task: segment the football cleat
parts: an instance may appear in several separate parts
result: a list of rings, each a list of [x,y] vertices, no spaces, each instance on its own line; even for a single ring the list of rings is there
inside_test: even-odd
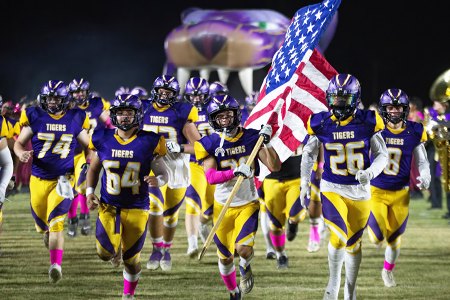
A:
[[[55,263],[50,266],[48,274],[49,274],[49,282],[51,283],[55,283],[55,284],[61,280],[62,278],[62,271],[61,266]]]
[[[247,294],[250,293],[253,288],[254,284],[254,280],[251,267],[252,266],[248,265],[245,271],[241,266],[239,266],[241,277],[239,285],[239,289],[241,290],[243,294]]]
[[[160,260],[162,259],[163,255],[161,251],[162,250],[156,249],[154,247],[152,252],[146,265],[147,269],[152,270],[157,270],[160,266]]]
[[[381,273],[382,278],[386,287],[393,287],[397,286],[396,282],[395,281],[394,276],[392,271],[389,271],[383,268],[382,272]]]
[[[307,246],[307,251],[311,253],[316,252],[320,250],[320,242],[309,240],[308,247]]]
[[[68,221],[68,227],[67,236],[71,238],[74,238],[77,234],[78,223],[79,221],[77,217],[73,217],[75,218],[69,218]]]
[[[160,261],[160,266],[162,270],[167,272],[171,271],[172,267],[171,256],[169,250],[165,250],[164,254],[161,260]]]
[[[81,234],[85,236],[89,235],[91,231],[90,216],[89,214],[81,214],[80,217],[80,221],[81,231],[80,229]]]
[[[287,269],[289,264],[288,261],[289,261],[287,256],[285,255],[281,255],[277,260],[277,269]]]

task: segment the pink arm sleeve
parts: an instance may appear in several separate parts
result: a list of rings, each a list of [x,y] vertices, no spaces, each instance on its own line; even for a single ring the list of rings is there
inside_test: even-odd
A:
[[[208,169],[205,175],[207,180],[209,184],[218,184],[223,183],[230,180],[235,177],[233,171],[233,170],[222,171],[218,171],[213,168],[209,168],[211,169]]]

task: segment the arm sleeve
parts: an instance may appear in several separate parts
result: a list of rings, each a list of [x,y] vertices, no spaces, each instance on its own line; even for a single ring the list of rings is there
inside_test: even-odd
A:
[[[0,191],[3,195],[4,194],[6,193],[6,189],[11,178],[13,174],[13,161],[11,155],[11,153],[8,147],[3,148],[5,149],[0,150],[0,164],[1,168],[0,177]]]
[[[311,179],[311,175],[314,163],[316,161],[318,154],[320,145],[320,141],[318,139],[315,135],[311,135],[307,143],[303,148],[303,150],[300,170],[301,176],[301,181],[302,185],[309,183]]]
[[[386,145],[384,140],[380,132],[375,133],[370,140],[370,147],[374,159],[371,164],[369,168],[365,169],[372,174],[372,178],[377,177],[383,170],[385,168],[388,161],[388,154]]]
[[[431,177],[430,172],[430,167],[426,151],[424,144],[421,144],[416,147],[415,147],[413,152],[415,160],[416,165],[419,171],[420,176],[423,177]]]

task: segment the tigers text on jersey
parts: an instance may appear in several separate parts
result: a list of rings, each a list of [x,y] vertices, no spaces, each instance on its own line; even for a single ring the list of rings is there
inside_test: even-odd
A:
[[[165,155],[166,151],[165,140],[162,136],[152,132],[140,131],[135,135],[126,141],[122,140],[119,136],[115,134],[115,129],[104,129],[94,131],[89,147],[97,152],[99,158],[105,171],[102,176],[101,197],[101,202],[122,208],[134,208],[149,209],[148,185],[144,180],[144,176],[150,175],[151,163],[156,155]]]
[[[217,163],[217,170],[220,171],[234,169],[240,165],[246,163],[251,153],[254,148],[259,137],[259,130],[240,128],[240,132],[233,138],[225,137],[222,147],[220,147],[221,135],[215,133],[209,136],[202,137],[199,141],[195,143],[195,151],[196,159],[200,160],[210,156],[214,157]],[[244,205],[259,198],[256,189],[253,176],[250,178],[244,179],[230,206],[234,207]],[[224,205],[237,180],[237,176],[230,181],[216,185],[215,195],[215,200]],[[254,174],[259,174],[259,167],[258,163],[254,163]]]
[[[330,118],[330,112],[322,112],[312,115],[308,123],[308,133],[316,135],[324,147],[324,171],[321,178],[332,183],[348,185],[356,185],[360,183],[355,179],[356,171],[367,169],[370,165],[370,140],[373,135],[384,128],[384,123],[380,116],[374,111],[357,110],[354,116],[346,120],[342,121],[338,124],[332,115]]]
[[[77,141],[77,137],[82,130],[89,128],[89,120],[85,112],[78,110],[69,110],[60,116],[51,115],[39,107],[29,107],[22,112],[19,122],[20,126],[29,126],[34,134],[31,140],[32,144],[33,154],[32,175],[44,179],[56,179],[59,175],[64,175],[68,173],[74,174],[74,151]]]
[[[410,174],[413,152],[416,147],[427,140],[427,135],[422,124],[415,122],[407,121],[405,127],[397,130],[387,127],[381,132],[386,144],[389,156],[388,163],[383,172],[371,181],[371,185],[387,190],[399,190],[409,185],[410,178]]]

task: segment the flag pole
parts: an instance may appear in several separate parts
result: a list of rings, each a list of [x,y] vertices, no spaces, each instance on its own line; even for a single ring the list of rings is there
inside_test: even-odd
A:
[[[202,250],[199,254],[198,259],[200,261],[204,255],[212,240],[218,227],[222,221],[227,210],[244,179],[244,175],[239,175],[238,179],[233,188],[217,219],[206,240],[203,246]],[[255,146],[252,151],[245,165],[251,166],[259,151],[264,140],[264,138],[261,134],[258,139]],[[280,111],[283,105],[283,100],[279,99],[267,123],[272,125],[277,123],[277,118]]]
[[[238,175],[238,179],[233,188],[216,221],[208,236],[198,257],[199,262],[201,260],[210,244],[211,243],[216,231],[223,219],[225,214],[233,199],[235,195],[239,189],[244,179],[244,175]],[[249,157],[245,165],[251,166],[258,152],[259,151],[264,140],[264,136],[259,136],[258,140]]]

